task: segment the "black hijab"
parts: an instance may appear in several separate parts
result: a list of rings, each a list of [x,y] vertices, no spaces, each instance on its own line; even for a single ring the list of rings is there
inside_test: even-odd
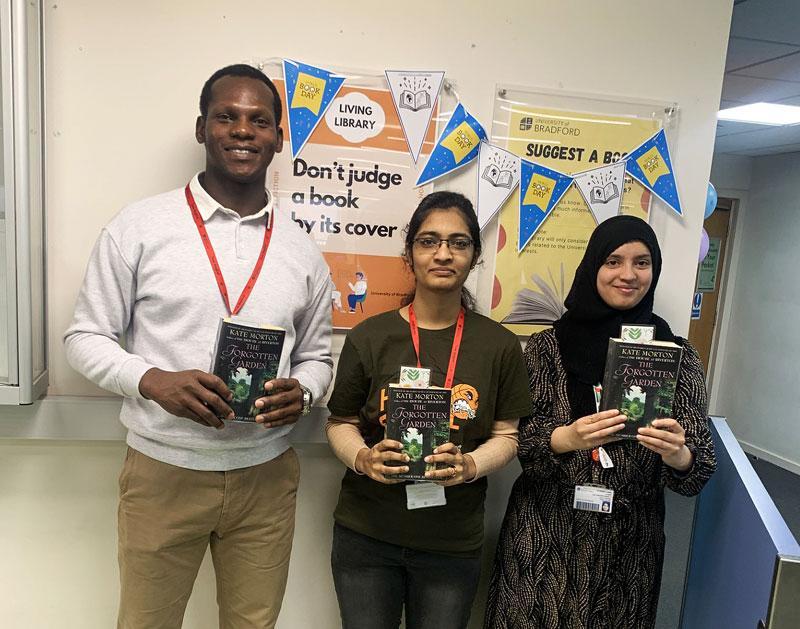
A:
[[[655,325],[655,339],[666,341],[676,340],[667,322],[652,312],[655,291],[661,271],[662,261],[660,248],[652,228],[643,220],[636,217],[623,215],[613,217],[601,223],[592,233],[583,258],[578,266],[571,289],[565,301],[566,313],[553,325],[560,350],[562,362],[567,373],[568,395],[574,419],[596,412],[591,386],[602,381],[609,338],[620,336],[621,324],[644,324]],[[609,255],[619,247],[631,241],[641,241],[651,252],[653,277],[648,292],[634,308],[627,310],[618,310],[605,303],[597,291],[597,273]]]

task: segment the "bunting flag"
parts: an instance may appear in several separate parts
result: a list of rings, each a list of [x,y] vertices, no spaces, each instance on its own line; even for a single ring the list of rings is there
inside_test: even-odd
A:
[[[477,199],[477,217],[481,231],[497,213],[518,186],[520,178],[520,158],[511,152],[495,146],[486,141],[481,141],[479,149]]]
[[[285,101],[288,105],[288,122],[292,153],[292,159],[296,158],[344,83],[344,77],[337,76],[326,70],[284,58],[283,63],[286,97]]]
[[[480,141],[486,139],[486,133],[478,121],[466,111],[463,105],[459,103],[439,139],[415,185],[418,187],[455,170],[469,163],[478,156]]]
[[[572,183],[572,177],[556,171],[522,159],[521,164],[521,170],[519,220],[518,254],[524,249]]]
[[[585,171],[573,176],[574,182],[591,212],[597,224],[609,218],[618,214],[623,194],[626,165],[623,160],[610,165]]]
[[[665,133],[662,129],[626,156],[626,169],[630,174],[676,212],[678,215],[682,215],[682,210],[672,166]]]
[[[415,163],[417,162],[444,78],[445,72],[441,71],[407,71],[385,70],[386,77],[410,153]]]

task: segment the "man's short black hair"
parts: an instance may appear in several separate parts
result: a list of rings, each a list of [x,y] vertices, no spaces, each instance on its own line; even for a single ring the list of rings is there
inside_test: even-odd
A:
[[[280,124],[282,115],[282,106],[279,93],[276,87],[270,79],[260,70],[247,64],[234,64],[222,68],[213,73],[205,83],[201,92],[199,105],[201,114],[203,118],[207,117],[213,84],[222,77],[228,76],[249,78],[263,82],[272,92],[274,112],[276,126]]]

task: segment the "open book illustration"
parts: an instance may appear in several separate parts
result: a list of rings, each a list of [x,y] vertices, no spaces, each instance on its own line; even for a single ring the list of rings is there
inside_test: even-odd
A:
[[[484,170],[481,177],[495,187],[501,187],[511,189],[514,183],[514,174],[511,169],[502,170],[493,164],[489,164]]]
[[[415,112],[424,109],[429,109],[431,106],[431,97],[429,91],[424,89],[415,92],[408,90],[401,91],[399,99],[399,106],[402,108],[409,109]]]
[[[549,325],[559,319],[566,311],[563,303],[566,296],[565,291],[564,264],[560,263],[560,281],[558,285],[548,267],[549,284],[539,274],[533,274],[532,280],[539,290],[538,291],[526,288],[520,289],[515,296],[510,313],[503,319],[501,323],[534,324],[540,324]]]
[[[590,195],[592,203],[600,203],[605,204],[618,197],[619,195],[619,190],[616,184],[612,181],[603,186],[601,185],[597,185],[591,188]]]

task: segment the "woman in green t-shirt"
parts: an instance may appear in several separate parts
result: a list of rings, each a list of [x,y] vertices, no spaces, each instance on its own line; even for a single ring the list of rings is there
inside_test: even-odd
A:
[[[527,378],[518,339],[499,324],[474,312],[472,298],[463,286],[481,253],[480,231],[472,203],[461,194],[437,191],[423,199],[408,224],[403,256],[415,278],[415,292],[407,306],[369,318],[351,330],[343,346],[329,408],[331,416],[325,429],[332,448],[347,467],[335,513],[332,568],[344,629],[397,629],[404,607],[407,629],[466,627],[479,578],[487,474],[507,464],[516,454],[518,418],[529,413]],[[443,466],[424,473],[430,483],[407,482],[395,476],[410,470],[400,442],[385,438],[385,408],[390,384],[399,382],[401,366],[430,369],[430,386],[451,388],[449,442],[438,446],[424,461]]]

